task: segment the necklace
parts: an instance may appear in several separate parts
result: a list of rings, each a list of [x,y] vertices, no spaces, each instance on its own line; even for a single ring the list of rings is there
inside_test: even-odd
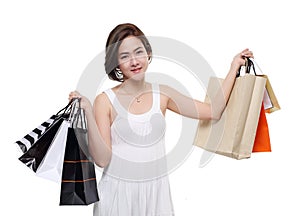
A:
[[[143,90],[146,89],[146,85],[145,83],[140,94],[139,95],[134,97],[135,101],[138,103],[139,103],[143,100],[141,100]],[[132,95],[132,94],[127,92],[128,95]],[[125,91],[126,93],[126,90]]]
[[[134,96],[135,101],[138,103],[140,103],[142,101],[141,98],[143,93],[142,92],[140,93],[136,96]]]
[[[140,97],[135,97],[137,103],[140,103],[141,102]]]

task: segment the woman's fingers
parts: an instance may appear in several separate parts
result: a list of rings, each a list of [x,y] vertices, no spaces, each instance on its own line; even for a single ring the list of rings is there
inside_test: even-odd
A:
[[[245,65],[246,59],[247,58],[254,58],[253,54],[252,50],[251,52],[248,48],[246,49],[245,49],[241,52],[237,54],[234,58],[232,62],[232,66],[236,67],[234,68],[239,68],[241,66]]]
[[[81,97],[80,93],[76,91],[73,91],[69,93],[69,100],[72,100],[74,98],[80,98]]]
[[[241,52],[241,57],[253,58],[254,56],[253,57],[253,52],[248,49],[246,49]]]

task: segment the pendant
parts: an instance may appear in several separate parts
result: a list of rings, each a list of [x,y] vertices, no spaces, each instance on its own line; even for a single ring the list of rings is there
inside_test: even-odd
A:
[[[142,101],[138,98],[136,98],[136,102],[139,103]]]

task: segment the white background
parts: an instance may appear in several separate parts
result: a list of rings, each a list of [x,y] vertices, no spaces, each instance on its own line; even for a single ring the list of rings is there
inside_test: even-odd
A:
[[[70,91],[75,89],[81,74],[90,61],[98,54],[103,51],[108,34],[115,25],[126,22],[132,22],[141,28],[146,35],[169,37],[183,42],[197,50],[209,63],[219,77],[225,77],[233,56],[245,48],[253,50],[257,61],[264,73],[268,75],[282,108],[280,111],[267,115],[271,138],[273,153],[254,153],[250,159],[240,161],[216,155],[210,163],[203,168],[197,167],[203,150],[195,148],[191,155],[180,167],[170,174],[170,180],[176,216],[217,215],[299,215],[300,178],[298,174],[300,161],[299,156],[299,129],[298,102],[299,83],[298,79],[299,45],[300,34],[297,21],[300,17],[296,1],[289,0],[281,1],[274,0],[270,1],[257,0],[247,1],[232,0],[188,1],[75,1],[54,0],[50,1],[23,1],[12,0],[0,2],[0,44],[1,142],[0,215],[74,215],[92,215],[92,206],[59,207],[59,185],[37,177],[27,168],[17,160],[19,153],[14,143],[65,105]],[[204,93],[200,87],[198,90],[192,89],[192,95],[202,100]],[[169,114],[168,125],[180,122],[177,116]],[[186,71],[173,76],[179,80],[184,80]]]

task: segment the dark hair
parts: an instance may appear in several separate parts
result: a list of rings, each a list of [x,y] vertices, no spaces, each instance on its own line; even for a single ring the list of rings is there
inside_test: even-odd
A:
[[[148,40],[144,34],[138,27],[133,24],[129,23],[125,23],[123,24],[117,25],[110,33],[107,40],[106,45],[105,67],[106,73],[108,74],[109,78],[116,81],[122,82],[124,81],[123,77],[123,73],[118,69],[119,62],[118,61],[118,52],[120,45],[122,41],[123,40],[129,36],[134,36],[139,38],[143,44],[146,50],[149,57],[149,61],[151,60],[152,56],[152,49],[150,44]]]

